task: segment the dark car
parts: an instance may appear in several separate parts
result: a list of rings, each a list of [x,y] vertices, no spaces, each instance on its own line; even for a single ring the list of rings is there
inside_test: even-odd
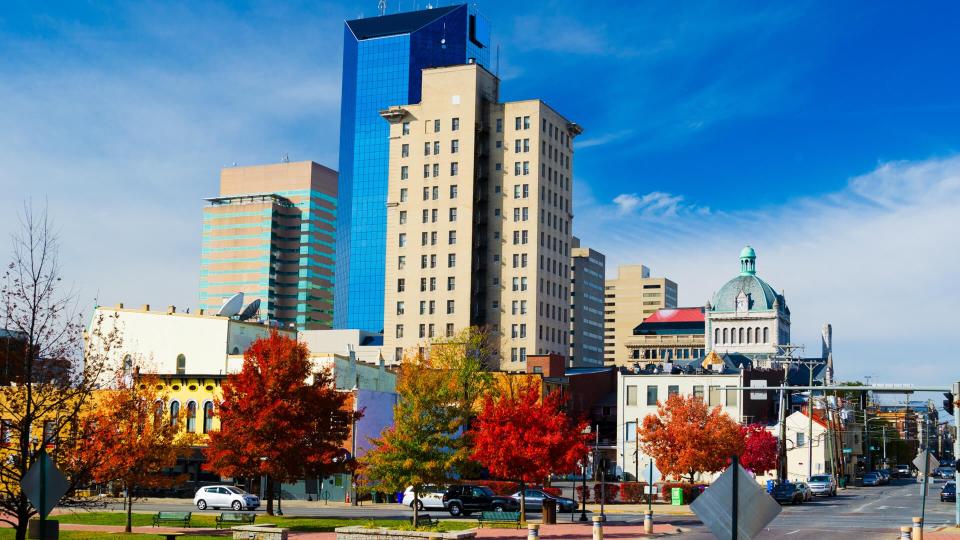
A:
[[[864,474],[863,479],[863,486],[880,486],[882,482],[882,477],[879,473],[874,471]]]
[[[553,500],[556,504],[556,510],[559,512],[573,512],[576,508],[576,502],[572,499],[551,495],[539,489],[526,489],[524,498],[527,511],[541,511],[542,509],[544,500]],[[510,497],[519,502],[520,496],[519,490]]]
[[[956,502],[956,484],[953,480],[948,482],[946,482],[940,494],[940,498],[941,502]]]
[[[519,502],[508,496],[497,496],[489,487],[480,485],[453,485],[448,488],[444,494],[442,499],[449,513],[454,516],[468,515],[473,512],[488,511],[519,511]]]
[[[933,476],[938,478],[947,479],[954,479],[956,470],[951,466],[940,466],[934,471]]]
[[[798,487],[798,486],[792,483],[782,483],[774,486],[771,494],[776,501],[782,504],[784,503],[799,504],[804,501],[804,494]]]
[[[889,469],[881,469],[874,471],[880,475],[880,479],[881,485],[885,485],[889,484],[892,474]]]

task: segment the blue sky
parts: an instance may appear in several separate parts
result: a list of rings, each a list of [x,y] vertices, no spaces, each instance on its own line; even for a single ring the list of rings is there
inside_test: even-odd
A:
[[[759,274],[785,293],[793,311],[794,338],[815,355],[820,324],[834,323],[840,373],[846,377],[898,381],[907,357],[918,381],[937,382],[951,365],[942,337],[950,335],[957,297],[953,274],[958,262],[955,212],[960,206],[960,92],[958,5],[932,2],[923,11],[902,3],[564,2],[487,2],[478,3],[493,25],[504,99],[542,98],[585,128],[575,153],[575,231],[586,243],[607,253],[611,275],[617,263],[639,262],[679,283],[681,304],[700,305],[736,271],[738,249],[748,242],[757,247]],[[216,194],[218,169],[229,163],[250,164],[277,161],[284,154],[336,166],[343,19],[377,14],[376,0],[359,3],[7,2],[0,14],[0,189],[12,200],[45,201],[62,228],[66,269],[83,301],[197,305],[201,199]],[[415,2],[391,0],[387,11],[410,10]],[[11,232],[15,219],[0,220],[0,236]]]

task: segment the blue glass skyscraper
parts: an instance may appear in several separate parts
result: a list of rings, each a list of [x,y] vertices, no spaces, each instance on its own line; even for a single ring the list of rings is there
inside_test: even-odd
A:
[[[490,28],[488,22],[469,5],[458,5],[349,21],[345,22],[340,139],[334,321],[334,328],[352,328],[380,332],[383,328],[385,262],[386,202],[388,171],[389,125],[378,113],[392,105],[420,103],[422,69],[468,63],[470,59],[489,68]]]

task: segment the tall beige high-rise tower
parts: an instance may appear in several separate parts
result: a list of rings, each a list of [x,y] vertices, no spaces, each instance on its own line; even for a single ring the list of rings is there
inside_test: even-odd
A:
[[[677,308],[677,284],[666,278],[651,278],[649,269],[642,265],[621,265],[618,269],[618,276],[614,279],[607,279],[605,283],[605,297],[604,360],[607,365],[615,364],[618,359],[624,360],[629,353],[625,343],[626,339],[633,334],[633,330],[646,318],[661,308]]]
[[[500,366],[501,370],[524,370],[527,355],[554,353],[566,356],[569,350],[569,317],[573,139],[581,129],[539,100],[499,103],[498,95],[499,80],[481,66],[470,64],[424,70],[421,103],[391,107],[380,114],[390,123],[390,142],[384,326],[385,349],[397,351],[397,359],[412,348],[428,346],[432,338],[448,337],[469,326],[487,327],[500,338]]]

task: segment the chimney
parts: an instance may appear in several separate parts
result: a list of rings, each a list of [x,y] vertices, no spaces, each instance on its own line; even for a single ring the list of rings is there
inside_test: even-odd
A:
[[[124,304],[121,302],[122,303],[118,303],[116,307],[118,309],[122,309],[124,308]]]
[[[150,311],[150,306],[149,304],[145,304],[142,306],[142,310],[147,312]]]
[[[203,316],[205,312],[204,308],[200,308],[199,311],[199,315]]]
[[[172,305],[169,305],[167,308],[167,314],[172,314],[176,313],[176,306]]]

